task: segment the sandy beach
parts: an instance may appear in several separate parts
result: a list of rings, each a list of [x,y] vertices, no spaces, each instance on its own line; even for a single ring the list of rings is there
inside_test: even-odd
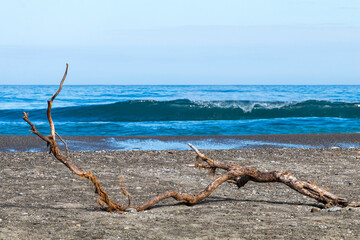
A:
[[[249,183],[239,190],[232,184],[223,184],[207,199],[192,207],[176,204],[171,198],[144,212],[131,212],[124,214],[103,212],[97,204],[93,188],[89,182],[74,175],[65,167],[50,155],[45,152],[1,152],[0,157],[0,239],[360,239],[360,208],[346,208],[330,211],[314,200],[301,195],[284,185],[276,183],[269,184]],[[164,191],[172,189],[182,192],[197,193],[206,187],[213,179],[206,171],[194,168],[195,154],[191,151],[168,150],[164,151],[83,151],[71,152],[72,162],[85,170],[95,174],[112,199],[125,204],[127,200],[120,192],[119,179],[123,170],[127,189],[132,195],[134,204],[138,204]],[[252,167],[265,171],[277,170],[287,171],[301,179],[316,183],[334,193],[351,201],[360,201],[360,174],[360,148],[313,148],[307,149],[273,148],[220,150],[203,150],[205,154],[211,158]],[[10,144],[10,140],[3,142],[3,137],[0,145]],[[24,137],[24,144],[30,144]],[[356,140],[356,134],[351,137]]]
[[[246,1],[101,1],[2,1],[0,12],[1,33],[0,50],[0,240],[92,240],[96,239],[213,240],[258,240],[360,240],[360,1],[270,0]]]

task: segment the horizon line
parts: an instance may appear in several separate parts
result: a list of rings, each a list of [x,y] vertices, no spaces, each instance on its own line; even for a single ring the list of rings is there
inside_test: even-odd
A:
[[[64,84],[67,86],[360,86],[360,84]],[[0,84],[0,86],[57,86],[60,84]]]

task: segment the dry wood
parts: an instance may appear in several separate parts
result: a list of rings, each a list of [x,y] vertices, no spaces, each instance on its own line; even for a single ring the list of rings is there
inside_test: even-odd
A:
[[[28,114],[24,112],[23,119],[29,124],[31,128],[30,132],[35,134],[45,141],[50,148],[50,153],[52,153],[56,159],[57,159],[65,165],[75,174],[81,177],[84,177],[90,180],[93,184],[95,188],[95,193],[97,193],[100,197],[99,201],[101,205],[106,206],[105,210],[110,211],[118,211],[122,212],[126,210],[127,206],[115,203],[111,201],[108,195],[101,187],[99,182],[95,176],[90,172],[86,172],[76,166],[69,161],[69,155],[67,145],[63,139],[59,136],[60,140],[64,142],[67,150],[67,155],[66,157],[62,155],[60,150],[55,139],[55,127],[51,116],[51,112],[52,104],[56,97],[60,93],[65,79],[67,75],[68,69],[68,64],[66,64],[66,70],[62,79],[58,90],[57,91],[48,102],[47,115],[51,131],[51,135],[47,136],[40,134],[37,130],[35,126],[28,118]]]
[[[152,207],[159,202],[167,198],[173,198],[180,203],[188,205],[193,205],[208,197],[211,193],[223,183],[228,182],[235,184],[239,188],[244,186],[247,182],[252,181],[262,183],[276,182],[285,184],[296,191],[311,198],[315,199],[321,203],[323,203],[325,208],[336,206],[344,207],[348,206],[355,207],[360,207],[360,202],[350,202],[344,198],[339,197],[311,183],[299,180],[294,176],[286,172],[284,173],[278,171],[266,172],[262,172],[255,169],[234,164],[225,163],[208,158],[192,145],[188,144],[196,152],[196,159],[195,166],[202,168],[209,169],[213,175],[217,169],[225,170],[225,172],[219,176],[203,190],[199,193],[195,195],[191,195],[186,193],[180,193],[172,190],[164,192],[149,200],[137,206],[131,206],[131,196],[126,189],[123,177],[120,182],[122,193],[129,198],[129,205],[118,204],[110,200],[109,196],[101,187],[99,182],[91,172],[86,172],[76,166],[69,161],[69,151],[66,142],[56,133],[54,124],[51,115],[51,110],[53,102],[62,89],[63,84],[68,72],[68,64],[66,64],[66,70],[57,91],[48,102],[47,115],[51,132],[50,136],[45,136],[38,132],[35,126],[28,118],[28,114],[24,112],[23,119],[29,124],[31,128],[30,132],[36,135],[46,142],[55,158],[61,162],[71,170],[76,175],[89,179],[93,184],[95,188],[95,193],[99,194],[98,203],[108,212],[114,211],[123,212],[129,208],[133,208],[138,211],[142,211]],[[66,157],[62,155],[55,138],[55,134],[65,145],[67,154]]]

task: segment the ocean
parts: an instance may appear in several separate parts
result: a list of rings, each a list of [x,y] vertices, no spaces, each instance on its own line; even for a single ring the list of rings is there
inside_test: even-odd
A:
[[[310,133],[360,133],[360,85],[352,86],[295,86],[291,85],[267,86],[220,86],[216,85],[206,86],[172,86],[115,86],[103,85],[79,86],[69,85],[65,83],[63,89],[53,104],[52,114],[57,132],[61,135],[76,136],[171,136],[180,135],[184,136],[229,135],[295,134]],[[40,132],[47,134],[49,130],[46,114],[47,102],[56,91],[59,86],[29,85],[23,86],[4,85],[0,87],[0,135],[29,135],[29,126],[22,119],[23,112],[29,112],[29,118],[37,127]]]

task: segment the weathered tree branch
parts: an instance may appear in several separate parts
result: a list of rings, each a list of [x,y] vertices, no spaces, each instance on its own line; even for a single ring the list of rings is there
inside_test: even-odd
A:
[[[112,202],[105,191],[101,188],[100,184],[94,175],[90,172],[86,172],[79,168],[69,161],[69,154],[68,150],[67,145],[63,139],[55,132],[55,127],[51,116],[51,112],[52,104],[56,97],[62,89],[63,83],[67,75],[68,69],[68,64],[66,64],[66,70],[62,79],[58,90],[57,91],[48,102],[47,114],[48,120],[50,126],[51,134],[48,136],[44,136],[38,132],[35,126],[28,118],[28,114],[24,112],[23,119],[30,125],[31,129],[30,131],[38,136],[48,144],[50,148],[50,153],[52,153],[56,159],[57,159],[70,169],[73,173],[81,177],[84,177],[90,180],[93,184],[95,188],[95,191],[99,196],[102,203],[106,204],[106,211],[118,211],[122,212],[126,210],[127,206],[126,206]],[[60,139],[65,145],[67,152],[67,157],[64,157],[61,153],[57,143],[55,139],[55,134],[57,134]]]
[[[51,132],[50,136],[45,136],[39,133],[34,125],[28,118],[28,114],[24,112],[23,119],[29,124],[31,128],[30,132],[37,135],[49,145],[50,151],[54,156],[57,159],[70,169],[76,175],[89,179],[93,184],[95,188],[95,192],[99,195],[98,203],[107,211],[116,211],[123,212],[128,208],[133,208],[139,211],[146,210],[161,201],[168,198],[172,198],[181,203],[188,205],[193,205],[208,197],[217,188],[226,181],[234,184],[241,189],[247,182],[252,181],[262,183],[276,182],[285,184],[296,191],[311,198],[315,199],[321,203],[323,203],[325,208],[336,206],[344,207],[348,206],[355,207],[360,207],[360,202],[349,202],[344,198],[339,197],[313,184],[299,180],[294,176],[286,172],[284,173],[276,171],[268,172],[262,172],[255,169],[234,164],[225,163],[208,158],[192,145],[188,144],[196,152],[196,161],[195,166],[202,168],[209,169],[211,173],[215,174],[216,169],[220,169],[226,171],[220,175],[202,191],[196,195],[192,195],[185,193],[179,193],[173,190],[167,191],[139,205],[134,206],[130,206],[131,202],[131,195],[126,191],[123,175],[120,181],[121,189],[122,193],[128,197],[129,202],[127,206],[111,201],[107,193],[101,187],[99,182],[92,173],[84,171],[73,164],[69,160],[69,151],[66,142],[55,131],[55,127],[51,115],[52,104],[55,99],[62,89],[63,84],[68,72],[68,64],[66,64],[66,70],[57,91],[48,102],[47,115]],[[66,147],[67,157],[62,155],[55,139],[56,134]]]
[[[70,156],[67,144],[57,132],[54,133],[58,136],[58,137],[64,144],[66,149],[67,157],[68,160],[70,158]]]
[[[62,79],[60,83],[60,85],[56,93],[52,96],[50,100],[48,100],[47,116],[51,130],[51,137],[54,142],[55,140],[55,129],[53,121],[51,116],[51,112],[52,104],[55,99],[60,92],[61,92],[63,84],[66,78],[68,70],[68,63],[66,63],[66,69]]]
[[[283,173],[277,171],[267,172],[262,172],[252,168],[244,167],[236,164],[230,165],[230,167],[227,163],[226,168],[227,172],[233,172],[234,178],[230,179],[229,178],[229,182],[236,184],[239,188],[244,186],[248,181],[252,181],[261,183],[278,182],[282,183],[288,186],[298,192],[309,197],[313,198],[322,203],[327,207],[338,206],[345,207],[349,205],[354,206],[358,203],[350,203],[344,198],[339,197],[319,187],[314,184],[306,182],[299,180],[294,176],[287,172]],[[195,147],[190,144],[188,145],[195,150],[198,156],[206,162],[211,166],[214,166],[214,161],[208,158],[204,155],[199,152]]]

